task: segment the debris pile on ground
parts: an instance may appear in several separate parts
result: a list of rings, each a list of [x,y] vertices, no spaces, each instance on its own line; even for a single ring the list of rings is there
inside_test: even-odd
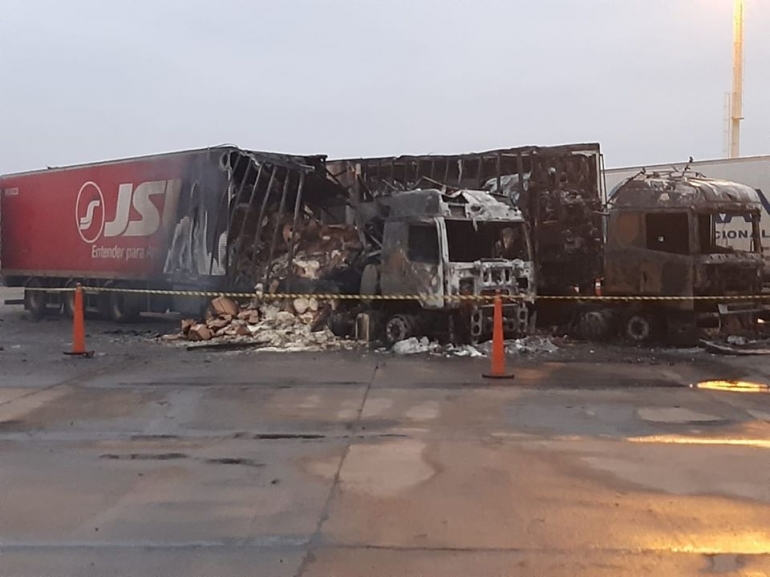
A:
[[[514,355],[517,354],[531,355],[544,354],[552,354],[559,350],[551,338],[542,336],[532,335],[523,338],[505,341],[505,345],[506,353]],[[491,350],[491,342],[483,344],[482,348],[487,355]]]
[[[408,339],[395,343],[391,349],[394,354],[399,355],[410,355],[426,353],[434,353],[442,351],[442,346],[435,342],[431,342],[426,336],[420,339],[413,337]]]
[[[203,323],[188,319],[181,321],[181,333],[164,337],[165,341],[191,341],[197,344],[187,347],[191,349],[202,347],[209,348],[241,348],[251,346],[263,350],[282,351],[322,350],[348,348],[353,344],[336,337],[327,326],[327,320],[335,303],[321,303],[316,299],[309,296],[282,303],[260,303],[252,302],[242,307],[227,297],[218,297],[212,301]]]
[[[459,345],[457,346],[450,346],[446,347],[445,351],[448,356],[462,357],[477,358],[484,358],[486,355],[475,347],[468,345]]]
[[[390,350],[393,354],[400,355],[431,354],[452,357],[466,357],[473,358],[486,357],[491,354],[492,342],[482,343],[476,347],[469,345],[442,345],[436,342],[431,342],[426,336],[420,339],[414,337],[395,343]],[[528,355],[549,354],[557,352],[559,349],[550,338],[539,336],[529,336],[524,338],[505,341],[506,355]]]
[[[705,340],[701,340],[699,344],[703,345],[708,352],[716,354],[739,356],[765,356],[770,355],[770,339],[751,340],[743,336],[734,336],[732,335],[727,337],[726,342],[720,342]]]

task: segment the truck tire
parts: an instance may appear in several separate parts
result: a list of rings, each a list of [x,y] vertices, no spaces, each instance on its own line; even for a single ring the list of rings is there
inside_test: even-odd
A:
[[[107,292],[102,295],[103,297],[100,309],[104,318],[119,323],[129,323],[138,320],[141,312],[141,306],[136,296],[132,294],[116,292]],[[114,288],[123,288],[119,284]]]
[[[412,315],[406,315],[398,314],[390,317],[387,322],[385,328],[385,336],[387,344],[391,346],[396,343],[410,338],[416,334],[417,319]]]
[[[648,313],[636,313],[629,316],[626,321],[624,329],[625,336],[631,343],[639,345],[647,344],[654,340],[660,336],[660,324],[652,314]]]
[[[43,318],[48,312],[48,293],[42,291],[32,290],[25,290],[24,295],[24,307],[30,313],[33,318],[38,319]],[[37,278],[30,279],[25,286],[32,289],[41,288],[44,286],[41,280]]]
[[[578,321],[578,335],[583,339],[587,341],[602,341],[608,338],[611,332],[612,318],[610,311],[596,310],[582,312],[579,316]]]

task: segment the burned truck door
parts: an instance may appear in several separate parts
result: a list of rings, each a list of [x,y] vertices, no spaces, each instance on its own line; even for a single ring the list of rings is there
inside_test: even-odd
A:
[[[677,211],[675,212],[649,212],[644,215],[645,238],[646,244],[645,258],[641,264],[640,287],[641,294],[667,296],[684,296],[691,295],[693,290],[693,225],[690,211]]]
[[[692,294],[693,280],[693,228],[689,211],[643,211],[617,209],[611,216],[609,224],[605,268],[607,293],[617,295],[684,296]]]
[[[444,304],[444,281],[442,253],[442,244],[437,220],[433,219],[429,221],[410,222],[398,221],[385,223],[382,252],[381,288],[384,295],[420,295],[423,308],[442,308]]]

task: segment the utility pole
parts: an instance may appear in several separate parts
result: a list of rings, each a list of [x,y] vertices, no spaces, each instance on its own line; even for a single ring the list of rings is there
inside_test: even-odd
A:
[[[729,151],[729,158],[736,158],[740,156],[741,131],[741,124],[743,117],[744,45],[744,0],[734,0],[734,21],[733,72],[733,87],[730,99]]]

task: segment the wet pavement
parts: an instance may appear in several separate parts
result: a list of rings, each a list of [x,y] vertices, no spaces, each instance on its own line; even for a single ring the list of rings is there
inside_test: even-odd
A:
[[[723,379],[770,383],[770,366],[761,359],[729,359],[698,352],[599,349],[578,344],[566,354],[515,360],[516,381],[497,384],[481,379],[486,360],[397,357],[369,352],[321,353],[191,352],[158,344],[146,338],[170,326],[161,320],[120,328],[90,320],[87,326],[95,359],[64,358],[70,332],[65,320],[29,321],[18,309],[0,308],[0,575],[274,575],[278,576],[417,575],[767,575],[770,569],[770,395],[760,387],[733,391],[726,387],[692,388],[690,384]]]

